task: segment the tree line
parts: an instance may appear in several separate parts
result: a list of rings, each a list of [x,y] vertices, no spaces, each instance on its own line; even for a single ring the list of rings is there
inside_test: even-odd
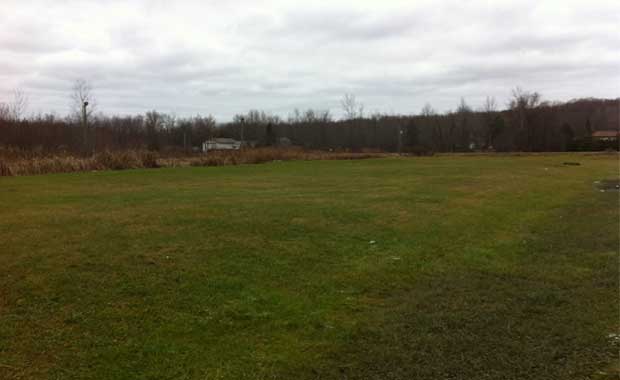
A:
[[[26,117],[27,98],[22,91],[15,91],[12,102],[0,104],[0,145],[26,150],[63,151],[86,154],[103,150],[147,149],[155,151],[196,151],[205,140],[220,137],[228,137],[244,141],[253,146],[295,145],[313,149],[355,150],[370,149],[395,152],[408,152],[422,154],[434,152],[509,151],[553,151],[617,149],[617,142],[603,142],[592,140],[592,132],[598,130],[617,130],[620,123],[620,99],[600,99],[588,98],[562,102],[543,101],[540,94],[515,88],[506,109],[500,110],[495,100],[489,96],[476,110],[461,98],[453,111],[438,113],[428,104],[416,115],[365,114],[363,105],[350,93],[342,98],[341,105],[344,117],[337,121],[328,110],[294,110],[286,119],[258,110],[251,110],[245,114],[236,115],[230,123],[217,123],[213,116],[178,117],[173,114],[150,111],[143,115],[127,116],[109,116],[96,112],[96,103],[90,85],[85,81],[77,81],[72,92],[73,107],[71,114],[63,118],[53,114],[42,114]]]

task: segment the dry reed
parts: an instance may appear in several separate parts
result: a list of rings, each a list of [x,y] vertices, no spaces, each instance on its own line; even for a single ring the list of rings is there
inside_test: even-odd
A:
[[[89,171],[134,169],[166,167],[197,166],[217,166],[247,164],[256,164],[275,161],[302,160],[339,160],[372,158],[385,156],[387,154],[375,152],[364,152],[360,153],[344,152],[311,151],[297,148],[266,148],[246,149],[238,151],[215,151],[205,154],[174,157],[161,157],[153,152],[139,150],[117,151],[105,151],[89,156],[79,156],[66,153],[59,153],[47,154],[43,152],[23,151],[0,148],[0,176],[16,176]]]

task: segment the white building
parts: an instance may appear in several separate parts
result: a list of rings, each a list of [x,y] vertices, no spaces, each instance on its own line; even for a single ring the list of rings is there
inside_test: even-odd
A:
[[[241,146],[241,142],[230,138],[216,138],[203,142],[202,147],[202,151],[206,153],[207,152],[213,150],[239,150]]]

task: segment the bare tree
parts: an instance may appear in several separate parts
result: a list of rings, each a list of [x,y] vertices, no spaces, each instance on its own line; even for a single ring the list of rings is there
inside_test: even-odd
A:
[[[487,96],[484,103],[483,104],[482,108],[482,112],[489,114],[497,111],[497,106],[495,98],[490,96]]]
[[[528,151],[533,149],[533,142],[534,136],[533,123],[531,122],[532,110],[540,104],[541,100],[541,95],[536,92],[530,92],[522,90],[520,87],[517,87],[512,90],[512,97],[509,103],[510,108],[516,121],[519,132],[526,134],[527,147]]]
[[[94,113],[96,108],[96,104],[93,93],[92,86],[84,79],[77,79],[74,83],[70,97],[72,102],[71,107],[71,116],[73,120],[81,124],[83,131],[83,148],[85,152],[89,150],[88,137],[89,132],[88,125],[88,121]],[[94,150],[95,143],[93,138],[92,145],[92,149]]]
[[[24,91],[18,88],[13,90],[13,97],[12,102],[8,105],[9,111],[9,118],[15,121],[17,121],[24,117],[28,104],[28,98]]]
[[[198,141],[202,142],[208,139],[213,135],[213,131],[216,127],[216,122],[215,118],[211,115],[205,117],[198,115],[191,119],[192,125],[192,134],[196,137]]]
[[[484,148],[487,149],[493,147],[494,140],[499,132],[499,124],[496,119],[499,115],[496,115],[497,109],[497,105],[494,97],[487,96],[480,110],[483,116],[484,120]]]
[[[247,114],[238,114],[234,115],[233,119],[233,123],[241,123],[242,121],[247,124],[256,126],[261,125],[266,125],[269,123],[276,124],[280,124],[282,121],[278,115],[273,115],[269,113],[262,110],[250,109]]]
[[[471,113],[472,111],[471,107],[468,105],[463,97],[461,97],[459,104],[457,108],[457,113],[462,114]]]
[[[6,121],[10,119],[10,108],[8,104],[4,103],[0,103],[0,120],[2,121]]]
[[[96,110],[96,100],[94,96],[92,85],[85,79],[77,79],[72,86],[71,99],[71,107],[72,115],[76,120],[80,120],[83,122],[82,117],[83,119],[84,104],[88,103],[86,110],[86,118],[87,120],[93,115]]]
[[[433,108],[430,103],[426,103],[422,109],[421,112],[421,116],[426,117],[430,117],[435,115],[436,113],[436,112]]]
[[[329,109],[326,109],[322,110],[315,110],[315,116],[318,122],[327,123],[332,121],[332,117]]]
[[[300,124],[305,123],[307,124],[324,122],[323,123],[333,121],[329,110],[313,109],[310,108],[305,111],[300,111],[299,109],[295,109],[292,114],[289,114],[288,119],[289,124]]]
[[[350,120],[359,118],[363,118],[364,109],[364,105],[360,102],[357,101],[354,94],[345,93],[341,101],[341,105],[344,112],[345,119]]]
[[[535,92],[528,92],[523,90],[519,87],[512,90],[512,98],[509,103],[510,110],[516,111],[520,114],[525,116],[528,111],[534,108],[539,105],[541,101],[541,97],[539,93]],[[520,120],[523,124],[519,124],[522,126],[526,123],[525,117]]]
[[[441,126],[436,112],[430,103],[426,103],[421,111],[421,116],[428,119],[431,123],[433,143],[436,149],[440,151],[443,150],[444,144],[444,138]]]
[[[154,151],[159,151],[160,147],[158,134],[163,127],[164,123],[164,118],[161,114],[154,110],[146,113],[145,123],[147,138],[147,149]]]
[[[178,121],[177,117],[175,113],[171,113],[169,114],[160,114],[161,120],[161,125],[163,129],[170,130],[174,129],[177,125]]]
[[[461,150],[467,150],[469,147],[471,134],[469,128],[470,116],[473,112],[470,106],[468,105],[462,96],[456,111],[456,115],[458,119],[460,127],[460,132],[458,138],[457,137],[458,144]],[[451,132],[450,138],[452,141],[452,150],[455,151],[454,140]]]

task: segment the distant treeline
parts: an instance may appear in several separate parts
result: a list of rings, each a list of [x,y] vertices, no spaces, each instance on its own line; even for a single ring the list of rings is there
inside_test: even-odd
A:
[[[269,145],[286,136],[293,144],[318,149],[349,149],[356,150],[368,148],[394,152],[398,151],[419,153],[430,152],[511,151],[554,151],[618,149],[617,142],[596,141],[591,138],[593,132],[599,130],[619,130],[620,99],[611,100],[599,99],[580,99],[564,103],[542,103],[532,107],[515,107],[505,111],[485,110],[472,111],[463,100],[456,111],[438,115],[429,106],[425,107],[420,115],[374,115],[370,117],[333,121],[327,113],[310,110],[284,122],[261,112],[253,111],[246,115],[236,117],[234,122],[223,126],[220,130],[224,135],[239,139],[243,128],[244,139]]]
[[[0,145],[26,150],[63,151],[88,153],[105,150],[146,149],[157,151],[176,150],[197,150],[205,140],[218,137],[229,137],[245,141],[251,146],[295,145],[315,149],[352,150],[374,149],[393,152],[398,151],[422,154],[434,152],[505,151],[556,151],[618,149],[618,142],[592,140],[592,132],[599,130],[617,130],[620,123],[620,99],[582,99],[561,103],[541,102],[538,94],[516,90],[507,110],[497,111],[493,99],[488,99],[484,106],[475,111],[462,100],[455,111],[438,115],[428,104],[419,115],[390,115],[376,114],[364,118],[361,106],[358,113],[356,104],[343,104],[347,118],[343,120],[334,120],[328,111],[295,111],[287,120],[259,111],[251,111],[244,115],[237,115],[232,122],[218,125],[212,116],[203,117],[179,118],[153,111],[137,116],[97,116],[60,118],[52,114],[23,118],[11,116],[10,112],[0,113]]]

